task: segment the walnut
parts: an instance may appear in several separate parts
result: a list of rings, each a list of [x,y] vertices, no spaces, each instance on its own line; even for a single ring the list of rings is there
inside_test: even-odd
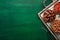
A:
[[[51,21],[51,25],[53,32],[55,32],[59,33],[60,31],[60,20],[56,20],[52,22]]]

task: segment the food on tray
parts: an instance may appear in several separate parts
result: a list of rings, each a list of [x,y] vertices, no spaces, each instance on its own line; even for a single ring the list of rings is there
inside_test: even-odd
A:
[[[43,17],[42,17],[45,22],[50,22],[54,20],[56,15],[54,13],[52,10],[46,10],[48,11],[44,12]]]
[[[56,14],[60,14],[60,2],[59,2],[55,4],[54,7],[54,11]]]
[[[55,20],[55,18],[57,14],[60,14],[60,2],[56,3],[54,6],[54,8],[55,9],[51,10],[50,9],[44,12],[43,17],[42,17],[45,22],[50,22],[54,20]]]
[[[60,17],[59,19],[60,13],[60,2],[59,2],[55,4],[53,10],[48,9],[48,10],[43,13],[43,17],[42,17],[45,23],[50,23],[51,25],[51,29],[52,27],[53,32],[58,32],[56,33],[60,32]]]
[[[60,31],[60,20],[56,20],[52,22],[51,25],[53,32],[55,32],[59,33]]]

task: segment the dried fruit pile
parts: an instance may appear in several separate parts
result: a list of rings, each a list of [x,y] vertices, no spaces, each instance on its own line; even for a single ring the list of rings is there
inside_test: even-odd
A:
[[[49,22],[53,21],[54,20],[56,16],[52,10],[46,10],[48,11],[44,12],[43,19],[46,23]]]
[[[60,2],[59,2],[55,4],[54,9],[53,9],[56,14],[60,14]]]

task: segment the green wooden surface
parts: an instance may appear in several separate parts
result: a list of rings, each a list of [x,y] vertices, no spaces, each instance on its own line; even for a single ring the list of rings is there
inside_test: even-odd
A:
[[[41,21],[38,17],[38,15],[37,15],[39,11],[40,11],[44,8],[43,3],[42,5],[43,0],[0,0],[0,40],[54,40],[54,38],[49,32]],[[46,4],[48,5],[49,4],[53,1],[50,0],[47,0]],[[44,30],[43,31],[43,29],[44,29]]]

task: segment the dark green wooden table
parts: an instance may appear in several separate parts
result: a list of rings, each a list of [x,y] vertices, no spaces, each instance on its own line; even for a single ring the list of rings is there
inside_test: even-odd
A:
[[[38,17],[38,12],[42,10],[43,9],[44,9],[43,3],[42,5],[43,0],[0,0],[0,40],[54,40],[54,38],[49,32],[41,21]],[[46,4],[48,5],[49,4],[53,1],[51,0],[47,0]],[[43,29],[44,29],[44,30],[43,31]]]

